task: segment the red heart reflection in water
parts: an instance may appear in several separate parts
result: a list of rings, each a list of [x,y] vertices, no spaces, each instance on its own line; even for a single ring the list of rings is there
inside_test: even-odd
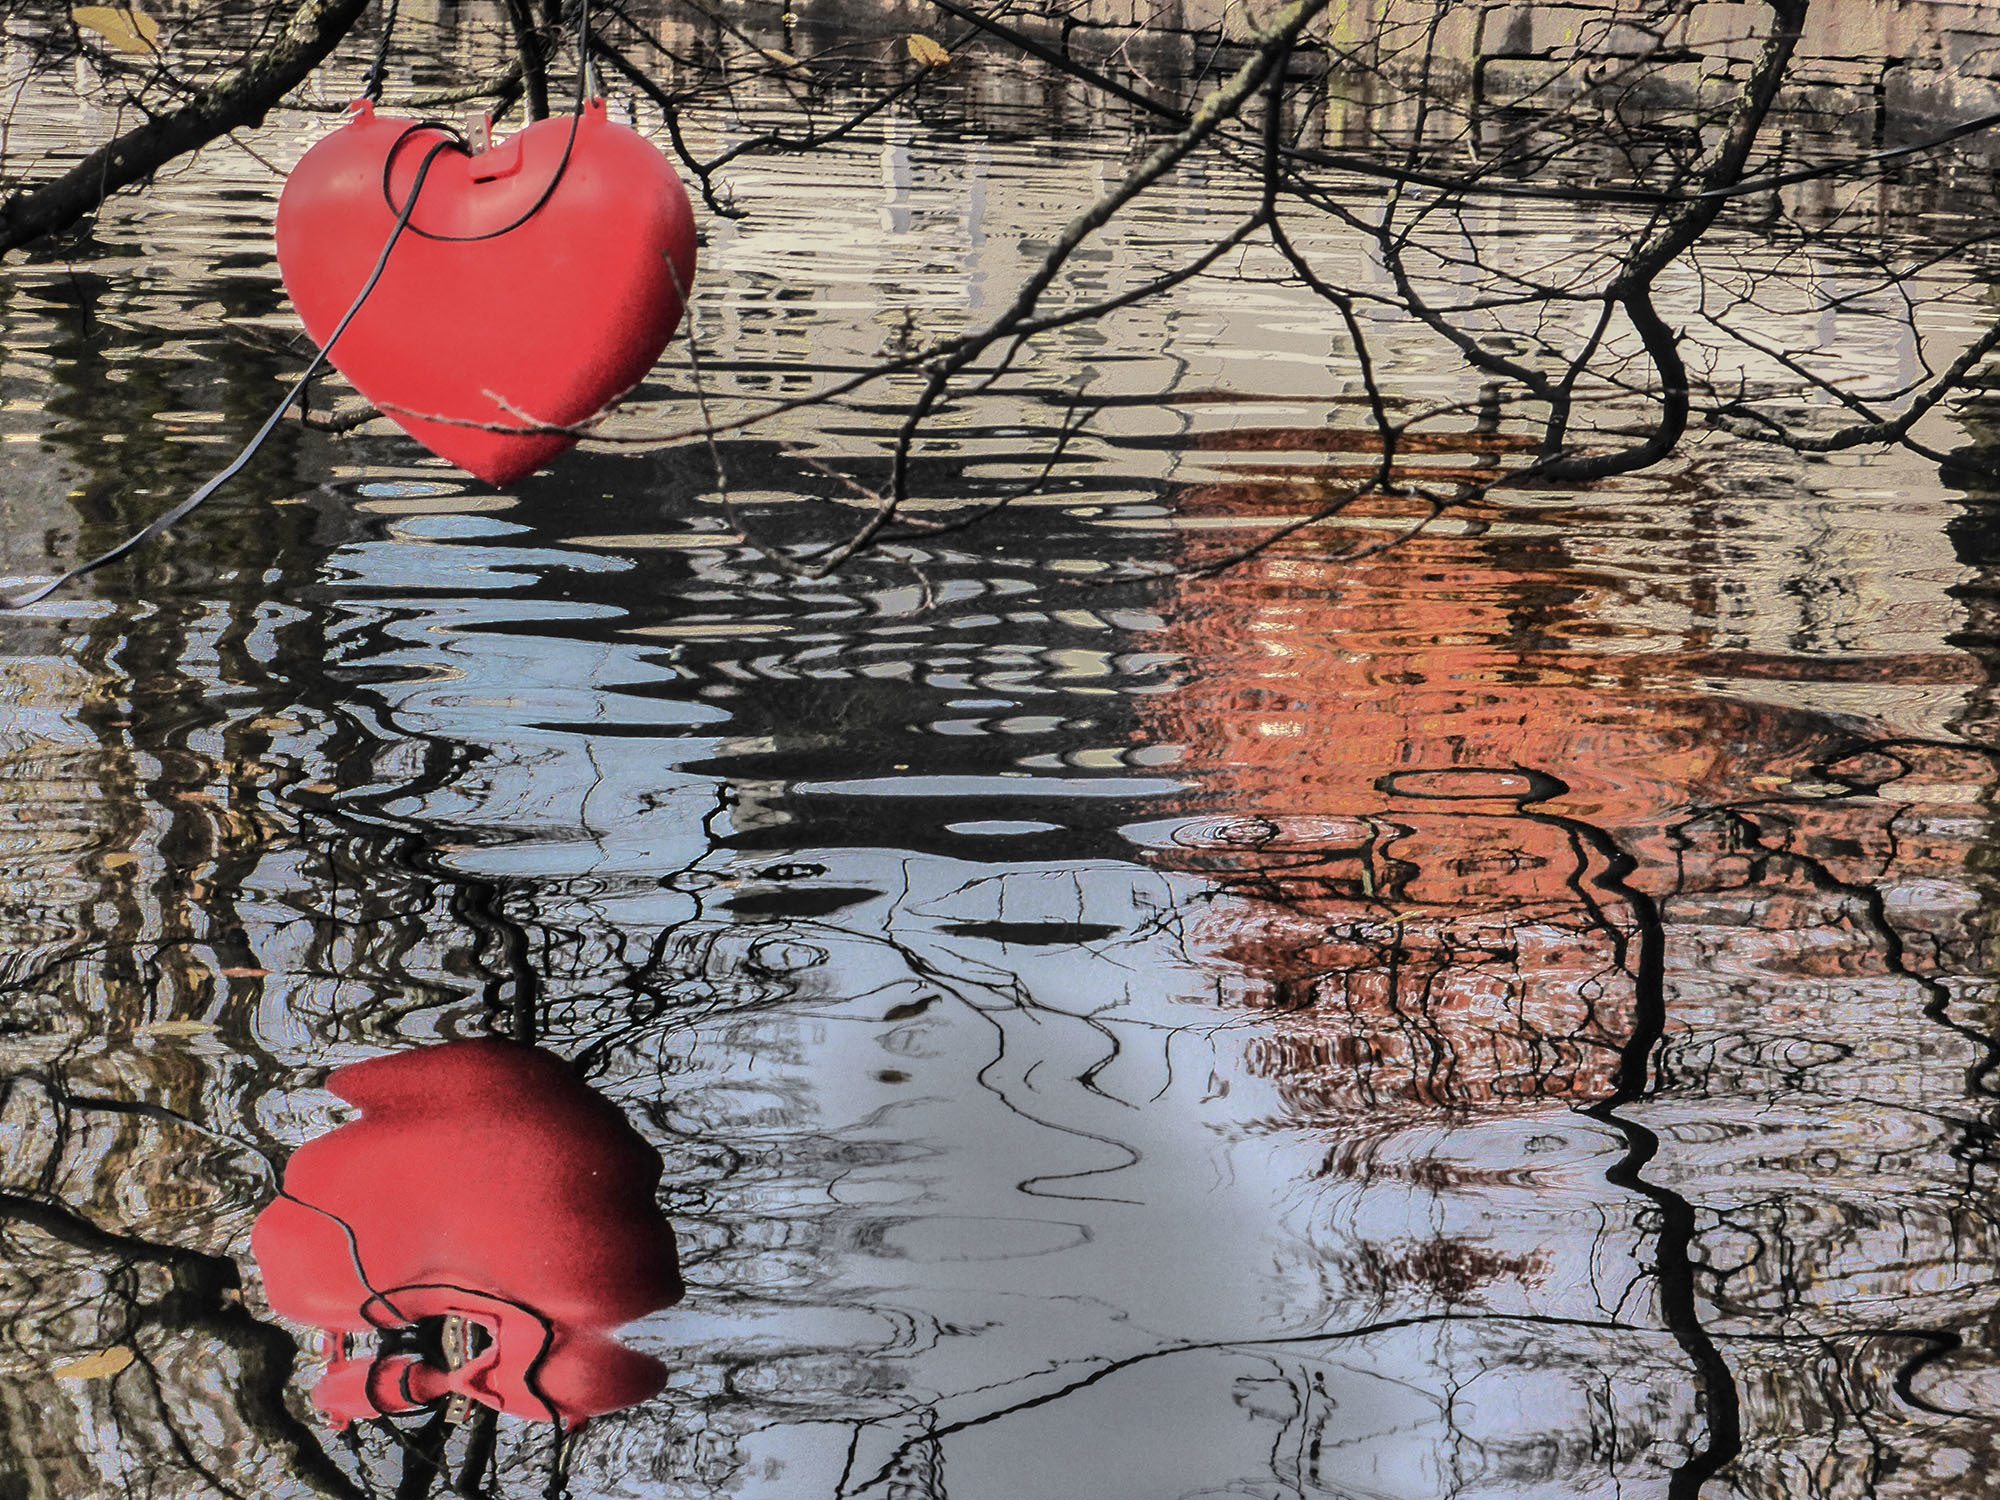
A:
[[[251,1239],[271,1307],[283,1317],[325,1329],[328,1369],[313,1398],[335,1424],[418,1409],[456,1395],[512,1415],[573,1423],[646,1400],[666,1382],[666,1366],[619,1343],[615,1330],[683,1295],[672,1230],[654,1200],[662,1163],[614,1105],[582,1084],[559,1058],[503,1041],[465,1041],[397,1053],[338,1070],[328,1086],[362,1114],[298,1150],[285,1170],[283,1195],[260,1214]]]

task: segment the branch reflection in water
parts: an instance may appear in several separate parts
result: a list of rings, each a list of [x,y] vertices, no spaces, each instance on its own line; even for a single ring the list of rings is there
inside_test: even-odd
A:
[[[1579,1403],[1563,1425],[1603,1452],[1661,1446],[1669,1431],[1632,1429],[1653,1356],[1627,1337],[1615,1359],[1581,1330],[1653,1321],[1671,1335],[1699,1403],[1664,1493],[1691,1497],[1727,1470],[1738,1494],[1885,1494],[1898,1465],[1949,1473],[1988,1450],[1957,1425],[1885,1452],[1889,1425],[1959,1414],[1922,1393],[1984,1389],[1988,1335],[1945,1268],[2000,1252],[1981,1169],[1992,1161],[1995,1041],[1980,1018],[1993,967],[1988,809],[2000,776],[1983,748],[1991,666],[1968,656],[1705,652],[1618,629],[1620,571],[1594,575],[1560,542],[1561,505],[1497,516],[1501,530],[1430,534],[1371,557],[1368,530],[1290,539],[1248,564],[1249,577],[1205,578],[1194,546],[1164,636],[1194,664],[1183,689],[1148,701],[1157,730],[1186,747],[1181,766],[1227,816],[1149,826],[1154,861],[1228,891],[1191,929],[1264,1023],[1246,1050],[1298,1119],[1323,1122],[1332,1142],[1323,1173],[1371,1189],[1354,1216],[1439,1225],[1436,1238],[1367,1243],[1349,1259],[1353,1280],[1395,1306],[1474,1303],[1514,1280],[1541,1311],[1569,1309],[1573,1333],[1544,1330],[1534,1391],[1546,1410],[1567,1365]],[[1566,1144],[1548,1106],[1560,1104],[1617,1132],[1605,1177],[1636,1196],[1628,1233],[1532,1246],[1505,1236],[1512,1194],[1536,1191],[1551,1218]],[[1256,515],[1283,487],[1233,483],[1190,491],[1186,514]],[[1489,1390],[1515,1352],[1456,1355],[1454,1381]],[[1922,1076],[1964,1079],[1969,1099],[1935,1105],[1905,1088]],[[1426,1208],[1383,1213],[1380,1195],[1396,1181]],[[1814,1472],[1804,1453],[1853,1453],[1852,1469]],[[1898,1161],[1893,1191],[1861,1162]],[[1962,701],[1955,723],[1938,725],[1929,703]],[[1840,696],[1873,713],[1831,713],[1816,703]],[[1524,1137],[1506,1121],[1548,1122]]]
[[[1113,347],[1092,327],[969,399],[921,469],[925,514],[963,515],[1014,489],[1022,451],[1048,452],[1075,372],[1124,402],[1038,499],[965,534],[915,534],[821,585],[781,577],[735,538],[702,452],[587,452],[514,495],[471,494],[384,435],[283,431],[246,489],[181,538],[4,630],[7,670],[5,1325],[0,1494],[50,1497],[494,1492],[702,1500],[1025,1496],[1778,1497],[1973,1493],[1995,1471],[1991,1062],[1996,538],[1989,497],[1962,498],[1928,471],[1773,455],[1771,472],[1701,466],[1459,514],[1370,559],[1353,552],[1409,518],[1384,499],[1206,578],[1204,535],[1238,545],[1315,506],[1356,440],[1341,331],[1253,265],[1197,280]],[[662,1161],[625,1174],[673,1218],[688,1299],[656,1317],[663,1277],[585,1302],[577,1326],[633,1351],[562,1395],[503,1375],[520,1306],[555,1322],[559,1304],[506,1267],[378,1266],[321,1237],[322,1305],[253,1229],[289,1153],[305,1165],[385,1127],[380,1110],[343,1124],[310,1083],[490,1030],[566,1057]],[[8,405],[12,570],[34,572],[200,476],[223,429],[262,411],[286,362],[265,240],[270,181],[224,152],[161,187],[197,212],[105,214],[95,258],[17,269],[0,288],[21,401]],[[972,316],[1118,167],[1118,149],[1041,139],[1050,111],[897,117],[842,150],[745,169],[759,215],[715,231],[704,373],[730,412],[873,356],[883,284],[940,327]],[[893,401],[722,443],[738,504],[766,535],[835,532],[851,518],[808,463],[893,436]],[[444,1393],[438,1408],[351,1423],[345,1452],[312,1415],[264,1293],[349,1341],[329,1402],[359,1416]],[[1149,201],[1103,271],[1149,274],[1246,205],[1210,185]],[[655,1381],[666,1391],[591,1420],[553,1465],[549,1409],[577,1415]],[[1404,350],[1413,398],[1454,407],[1463,376]],[[449,1276],[476,1300],[394,1304],[370,1289]],[[1485,460],[1506,434],[1452,433],[1404,458]],[[1896,188],[1882,219],[1920,233],[1927,198]],[[382,1227],[358,1177],[342,1218]],[[664,1228],[625,1203],[635,1245]]]

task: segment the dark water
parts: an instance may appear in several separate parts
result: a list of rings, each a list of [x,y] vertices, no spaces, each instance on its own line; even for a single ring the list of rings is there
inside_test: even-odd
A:
[[[339,440],[287,426],[240,485],[172,539],[21,618],[4,620],[4,1353],[0,1355],[0,1496],[422,1494],[433,1451],[508,1495],[874,1497],[1976,1496],[1991,1493],[2000,1362],[1993,1169],[1995,535],[1987,500],[1907,457],[1804,464],[1714,440],[1667,469],[1582,493],[1517,496],[1422,529],[1397,505],[1302,531],[1227,572],[1202,567],[1313,508],[1355,456],[1356,384],[1335,324],[1254,259],[1124,318],[1070,331],[947,421],[920,468],[920,518],[959,518],[1031,475],[1069,409],[1069,381],[1113,403],[1042,494],[965,533],[907,534],[824,583],[789,580],[740,538],[701,444],[586,449],[503,497],[460,482],[383,428]],[[574,1433],[473,1407],[336,1433],[309,1402],[325,1353],[249,1240],[301,1144],[361,1139],[327,1075],[364,1059],[493,1034],[533,1039],[619,1108],[653,1153],[602,1178],[619,1214],[655,1199],[672,1223],[686,1298],[653,1289],[622,1338],[665,1388]],[[274,175],[221,147],[111,215],[75,253],[0,268],[0,562],[25,575],[109,541],[216,467],[302,358],[267,252]],[[746,221],[708,220],[696,311],[719,416],[853,369],[902,336],[978,319],[1124,160],[1124,139],[1061,145],[1005,101],[948,98],[808,160],[748,161],[733,176]],[[399,1284],[657,1243],[532,1196],[626,1149],[533,1091],[478,1090],[447,1071],[412,1129],[367,1158],[348,1220],[415,1247]],[[729,437],[720,450],[741,520],[767,539],[831,535],[860,512],[810,459],[869,474],[907,390],[895,386]],[[1162,268],[1246,201],[1192,172],[1115,226],[1068,296]],[[1388,322],[1377,331],[1411,402],[1470,400],[1466,378]],[[1448,475],[1501,462],[1509,442],[1461,415],[1413,465]],[[692,418],[680,352],[615,430],[669,430]],[[325,126],[285,115],[257,143],[282,164]],[[1923,202],[1889,188],[1882,234],[1921,238]],[[435,1320],[382,1346],[438,1369]],[[103,122],[50,110],[42,126],[84,139]],[[1910,355],[1888,343],[1853,358],[1892,374]],[[1975,404],[1942,441],[1988,442]],[[1524,256],[1557,227],[1522,219]]]

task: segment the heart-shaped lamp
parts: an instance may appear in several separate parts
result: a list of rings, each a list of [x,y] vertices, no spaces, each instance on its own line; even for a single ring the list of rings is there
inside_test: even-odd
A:
[[[436,158],[382,276],[328,356],[357,390],[425,447],[493,486],[506,485],[533,471],[577,441],[571,429],[604,413],[646,375],[677,328],[695,269],[695,229],[687,196],[667,159],[641,135],[608,119],[602,100],[592,100],[579,116],[538,121],[484,153],[447,150]],[[277,257],[283,280],[308,332],[322,348],[368,281],[432,146],[450,137],[439,127],[381,116],[364,100],[341,128],[311,148],[290,175],[276,214]]]

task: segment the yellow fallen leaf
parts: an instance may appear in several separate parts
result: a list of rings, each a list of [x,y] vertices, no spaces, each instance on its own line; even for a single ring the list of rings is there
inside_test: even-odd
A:
[[[188,1037],[214,1034],[219,1028],[213,1023],[190,1019],[167,1019],[147,1024],[139,1029],[138,1034],[144,1036],[169,1037]]]
[[[115,1376],[134,1363],[135,1355],[132,1349],[123,1345],[115,1345],[58,1367],[52,1373],[55,1379],[72,1380],[105,1379]]]
[[[113,50],[130,54],[157,53],[160,28],[156,20],[136,8],[91,5],[73,8],[72,17],[77,26],[101,35]]]
[[[266,968],[251,966],[224,967],[219,971],[222,977],[229,978],[256,978],[269,977],[271,971]]]
[[[781,68],[794,71],[804,70],[806,66],[803,60],[788,52],[779,49],[759,48],[766,59]]]
[[[908,53],[915,62],[929,69],[940,69],[950,66],[953,57],[947,49],[930,37],[922,34],[911,34],[907,40]]]
[[[136,864],[138,860],[137,854],[119,851],[105,854],[100,861],[105,870],[110,871],[126,868]]]

